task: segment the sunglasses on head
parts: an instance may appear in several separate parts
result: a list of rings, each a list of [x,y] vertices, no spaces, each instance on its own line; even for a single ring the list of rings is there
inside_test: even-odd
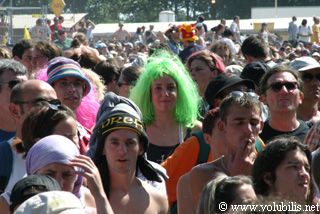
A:
[[[21,82],[23,81],[19,79],[13,79],[15,80],[11,80],[7,82],[0,82],[0,85],[3,85],[8,84],[8,87],[11,89],[16,85]]]
[[[267,89],[271,89],[275,92],[279,92],[283,87],[283,86],[285,87],[287,91],[291,91],[297,89],[298,86],[297,82],[275,82],[271,84],[270,84],[268,88],[267,86]]]
[[[259,96],[254,92],[249,92],[237,91],[233,91],[231,92],[230,92],[229,96],[236,98],[240,98],[244,96],[247,96],[255,99],[259,99]]]
[[[319,81],[320,81],[320,73],[314,75],[310,73],[303,73],[302,76],[302,80],[308,82],[309,82],[315,79]]]

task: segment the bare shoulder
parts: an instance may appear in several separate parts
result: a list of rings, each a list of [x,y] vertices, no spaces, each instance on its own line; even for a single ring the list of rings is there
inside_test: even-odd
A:
[[[206,163],[198,165],[191,170],[190,173],[190,186],[194,200],[194,204],[198,204],[200,197],[204,187],[206,186],[206,184],[219,175],[224,174],[220,169],[216,161],[213,162],[207,163]]]
[[[10,214],[9,204],[7,203],[6,199],[2,196],[0,196],[0,213],[3,214]]]
[[[177,195],[178,213],[182,213],[187,214],[195,213],[195,207],[193,201],[193,196],[190,187],[190,172],[189,172],[180,177],[180,178],[177,185]]]
[[[209,178],[209,181],[222,174],[226,174],[220,165],[220,161],[219,159],[208,163],[200,164],[192,168],[190,172],[191,179],[194,181],[202,181],[206,182]]]

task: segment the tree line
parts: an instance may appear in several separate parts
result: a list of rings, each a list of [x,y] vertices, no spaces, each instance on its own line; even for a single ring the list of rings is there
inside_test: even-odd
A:
[[[210,0],[146,0],[65,0],[66,6],[63,12],[78,13],[88,13],[90,19],[97,23],[112,23],[120,21],[131,22],[154,22],[158,21],[160,11],[169,10],[174,11],[176,16],[176,21],[195,20],[199,15],[203,15],[207,19],[222,19],[220,18],[230,19],[237,15],[244,19],[250,18],[251,14],[251,7],[273,7],[276,0],[215,0],[215,4]],[[14,7],[33,7],[43,5],[48,7],[49,14],[50,12],[51,14],[50,5],[51,0],[11,0]],[[285,6],[319,6],[320,4],[319,0],[278,0],[278,7]],[[4,2],[2,6],[9,6],[9,0]]]

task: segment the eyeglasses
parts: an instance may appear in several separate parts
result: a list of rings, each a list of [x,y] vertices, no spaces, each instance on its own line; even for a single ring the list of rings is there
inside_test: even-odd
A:
[[[13,79],[15,80],[11,80],[7,82],[0,82],[0,85],[3,85],[8,84],[9,88],[11,89],[16,85],[21,82],[23,81],[19,79]]]
[[[235,98],[240,98],[244,96],[247,96],[255,99],[259,99],[259,97],[256,93],[252,92],[235,91],[234,91],[233,91],[228,95]]]
[[[44,98],[40,98],[30,101],[15,101],[14,103],[22,105],[25,104],[31,104],[32,106],[39,105],[47,105],[51,108],[55,110],[58,110],[58,107],[62,105],[61,104],[60,100],[56,99],[50,100],[48,100]]]
[[[284,85],[285,87],[288,91],[291,91],[297,89],[298,84],[296,83],[298,82],[275,82],[271,84],[266,88],[269,89],[271,88],[274,92],[279,92],[283,87]]]
[[[319,81],[320,81],[320,73],[313,75],[309,73],[304,73],[302,76],[302,80],[306,82],[310,82],[315,79]]]

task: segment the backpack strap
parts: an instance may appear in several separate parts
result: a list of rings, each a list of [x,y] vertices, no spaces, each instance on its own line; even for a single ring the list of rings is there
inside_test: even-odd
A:
[[[0,184],[0,193],[4,192],[5,189],[9,181],[12,170],[13,160],[13,156],[10,144],[9,143],[5,141],[6,142],[0,142]]]
[[[199,152],[197,161],[196,165],[203,163],[206,163],[208,159],[210,151],[210,147],[205,141],[204,136],[202,131],[198,131],[191,134],[196,137],[197,137],[199,144]]]
[[[210,151],[210,147],[205,141],[204,136],[202,131],[197,131],[192,133],[192,136],[194,136],[197,138],[199,145],[199,151],[197,161],[195,165],[202,164],[202,163],[206,163],[208,159]],[[176,214],[177,212],[177,200],[170,208],[170,213],[172,214]]]

